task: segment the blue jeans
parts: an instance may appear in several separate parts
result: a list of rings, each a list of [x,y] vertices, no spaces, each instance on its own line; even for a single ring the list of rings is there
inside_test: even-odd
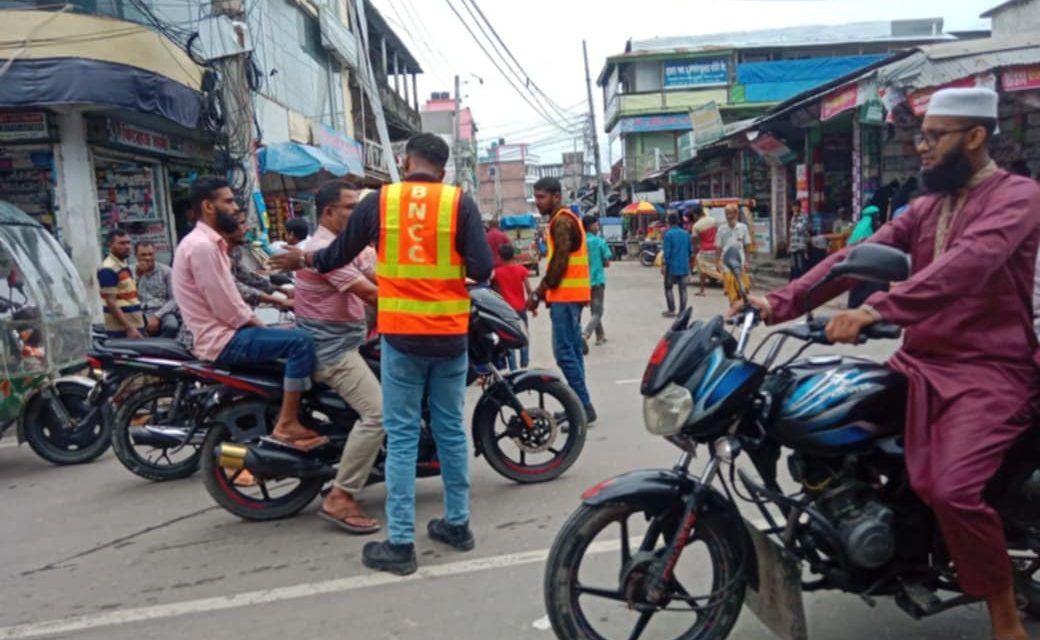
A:
[[[507,356],[508,366],[510,370],[515,370],[518,368],[517,363],[517,352],[519,351],[520,362],[519,363],[519,368],[526,368],[529,364],[529,346],[525,346],[520,349],[509,350]],[[528,326],[528,319],[526,311],[517,311],[526,328]]]
[[[463,524],[469,521],[469,501],[468,444],[463,419],[468,358],[466,353],[447,358],[419,356],[398,351],[384,338],[381,342],[381,365],[383,404],[383,425],[386,435],[386,455],[385,472],[387,490],[386,511],[390,543],[405,544],[414,542],[416,469],[421,422],[422,398],[428,397],[432,432],[436,445],[444,488],[444,506],[445,518],[449,524]]]
[[[251,327],[245,327],[236,331],[233,337],[216,360],[216,364],[233,365],[250,364],[286,360],[283,387],[285,391],[305,391],[311,388],[311,378],[316,366],[316,360],[313,340],[308,333],[297,329],[282,329]]]
[[[580,319],[583,305],[576,303],[561,303],[555,302],[550,305],[550,316],[552,327],[553,352],[556,362],[569,384],[579,397],[584,407],[590,406],[591,402],[585,379],[585,371],[582,350],[582,337]]]

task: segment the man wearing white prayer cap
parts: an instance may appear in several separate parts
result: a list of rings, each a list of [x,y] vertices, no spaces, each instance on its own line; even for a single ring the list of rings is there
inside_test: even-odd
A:
[[[892,246],[912,255],[911,278],[868,298],[866,304],[833,317],[825,332],[833,342],[854,342],[866,326],[882,321],[904,327],[904,343],[887,365],[909,379],[904,431],[906,466],[912,487],[935,514],[963,592],[987,602],[995,640],[1024,640],[1028,637],[1018,617],[1006,533],[1021,537],[1021,525],[1005,531],[1001,517],[983,498],[983,489],[1001,466],[1009,449],[1031,426],[1040,383],[1040,369],[1031,303],[1040,230],[1040,189],[1034,181],[999,169],[990,158],[987,146],[998,125],[998,95],[989,89],[942,89],[933,95],[915,143],[922,162],[922,180],[930,193],[911,201],[906,212],[880,229],[867,241]],[[849,252],[849,248],[833,255],[782,290],[750,300],[770,323],[787,321],[803,314],[807,291]],[[812,299],[822,303],[850,288],[853,282],[844,278],[822,285]],[[1010,494],[1012,503],[1025,500]]]

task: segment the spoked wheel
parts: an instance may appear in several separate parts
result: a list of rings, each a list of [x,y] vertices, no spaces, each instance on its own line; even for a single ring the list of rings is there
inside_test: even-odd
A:
[[[655,514],[633,505],[581,506],[558,533],[547,562],[544,588],[547,611],[557,637],[578,640],[665,638],[680,640],[721,640],[727,637],[741,611],[745,590],[739,535],[735,535],[722,519],[709,513],[701,514],[675,567],[674,576],[655,597],[648,588],[650,570],[676,531],[680,506],[677,502],[674,508]]]
[[[54,390],[58,395],[71,423],[66,425],[48,399],[42,395],[37,396],[27,409],[24,419],[24,434],[26,440],[35,453],[45,460],[58,465],[78,464],[91,461],[103,454],[110,444],[111,426],[104,418],[103,412],[97,407],[92,406],[89,397],[93,386],[75,381],[58,381]]]
[[[530,424],[510,406],[490,403],[481,406],[473,417],[482,450],[490,465],[503,476],[519,483],[535,483],[548,481],[561,475],[574,464],[583,449],[586,437],[585,414],[577,395],[561,381],[530,378],[516,384],[512,389],[526,411]]]
[[[208,492],[222,508],[243,519],[253,521],[268,521],[287,517],[295,514],[307,506],[320,493],[325,481],[318,478],[303,479],[294,477],[276,478],[255,478],[245,469],[224,468],[220,464],[216,451],[219,444],[232,441],[230,429],[222,422],[211,424],[203,445],[202,468],[204,484]],[[253,483],[245,483],[252,478]]]
[[[120,406],[113,429],[113,448],[120,462],[133,473],[150,480],[163,481],[188,477],[198,470],[204,431],[198,430],[193,433],[191,421],[195,413],[188,397],[181,397],[179,406],[174,414],[174,403],[177,391],[177,384],[152,384],[139,389],[128,396]]]

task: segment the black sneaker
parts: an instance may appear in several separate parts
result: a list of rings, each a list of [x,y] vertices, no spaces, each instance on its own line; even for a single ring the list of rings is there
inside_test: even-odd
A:
[[[427,530],[431,539],[448,545],[461,552],[465,552],[473,550],[475,546],[475,540],[473,534],[468,525],[468,522],[457,525],[453,525],[449,523],[444,519],[434,519],[429,522]]]
[[[596,425],[597,419],[597,415],[594,408],[591,404],[585,406],[584,410],[586,414],[586,425],[588,429]]]
[[[417,569],[417,563],[414,544],[394,544],[387,541],[380,542],[368,542],[363,549],[363,564],[370,569],[387,572],[402,576],[414,573]]]

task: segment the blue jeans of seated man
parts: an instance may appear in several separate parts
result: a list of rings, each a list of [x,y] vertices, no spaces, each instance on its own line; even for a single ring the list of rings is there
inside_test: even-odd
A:
[[[576,303],[557,303],[549,305],[552,330],[553,353],[557,364],[563,373],[568,383],[579,397],[583,405],[587,407],[591,404],[590,396],[585,381],[585,371],[582,350],[582,336],[580,320],[583,305]]]
[[[386,436],[387,453],[385,471],[387,492],[386,507],[389,541],[394,544],[405,544],[414,542],[416,469],[421,422],[422,398],[429,397],[430,425],[436,446],[444,489],[444,516],[449,524],[461,524],[470,520],[469,503],[470,483],[468,469],[469,453],[464,421],[464,408],[468,357],[466,352],[454,357],[428,357],[398,351],[384,338],[381,343],[381,364],[383,404],[383,425]]]
[[[283,387],[285,391],[305,391],[311,388],[311,378],[316,366],[316,360],[313,339],[308,333],[297,329],[283,329],[252,327],[245,327],[236,331],[233,337],[216,360],[216,364],[239,365],[286,360]]]

